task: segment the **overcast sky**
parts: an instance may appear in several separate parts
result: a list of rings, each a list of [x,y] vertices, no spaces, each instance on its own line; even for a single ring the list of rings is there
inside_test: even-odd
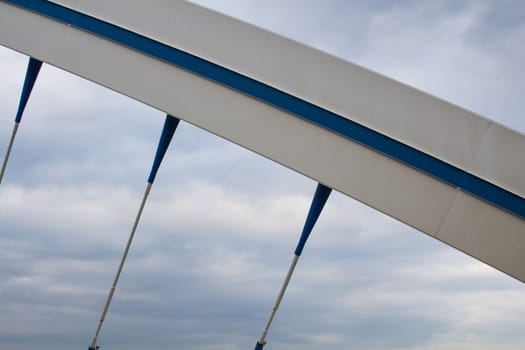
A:
[[[0,187],[0,348],[14,350],[39,349],[87,349],[141,198],[164,118],[164,113],[45,64],[25,113],[4,181]],[[160,169],[99,343],[111,350],[138,349],[252,349],[263,327],[291,259],[316,184],[312,180],[188,124],[182,122]],[[525,285],[449,247],[343,195],[332,194],[306,248],[268,337],[267,349],[439,349],[525,349]],[[336,1],[290,1],[198,0],[199,3],[318,48],[381,73],[465,107],[524,133],[525,125],[525,4],[521,1]],[[0,156],[4,154],[11,131],[28,57],[2,47],[0,53]]]

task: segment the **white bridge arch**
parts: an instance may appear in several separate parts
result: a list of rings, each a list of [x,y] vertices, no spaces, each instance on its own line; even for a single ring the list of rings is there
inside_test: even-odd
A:
[[[0,44],[100,84],[169,113],[271,159],[375,208],[520,280],[525,282],[525,136],[464,109],[352,64],[247,24],[185,2],[157,1],[153,7],[149,1],[128,1],[125,8],[107,1],[44,1],[0,0]],[[147,6],[149,16],[142,15]]]

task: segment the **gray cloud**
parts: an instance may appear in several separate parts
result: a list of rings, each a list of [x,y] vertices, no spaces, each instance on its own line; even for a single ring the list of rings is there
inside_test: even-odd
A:
[[[11,349],[64,349],[86,347],[91,337],[141,197],[164,116],[160,112],[64,72],[45,65],[29,103],[0,195],[0,347]],[[123,349],[182,347],[188,349],[252,349],[267,316],[290,260],[315,186],[313,181],[185,123],[179,129],[158,176],[100,341],[104,348]],[[366,348],[371,349],[523,349],[525,339],[520,326],[525,315],[524,285],[450,248],[340,194],[334,192],[320,218],[269,335],[268,349]],[[524,132],[522,115],[525,71],[523,67],[525,19],[519,2],[330,1],[326,2],[201,2],[201,3],[330,52],[467,107]],[[0,49],[0,155],[5,150],[24,74],[26,58],[9,50]]]

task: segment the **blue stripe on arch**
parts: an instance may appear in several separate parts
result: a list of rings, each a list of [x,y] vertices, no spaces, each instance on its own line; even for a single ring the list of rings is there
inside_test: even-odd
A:
[[[243,75],[183,51],[106,22],[53,3],[41,0],[2,0],[94,34],[158,59],[168,62],[188,71],[213,81],[276,107],[363,145],[425,173],[518,216],[525,220],[525,199],[502,188],[414,148],[313,104]]]

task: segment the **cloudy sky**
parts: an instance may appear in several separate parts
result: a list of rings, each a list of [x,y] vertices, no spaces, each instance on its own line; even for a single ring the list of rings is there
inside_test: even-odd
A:
[[[0,194],[0,348],[13,350],[38,349],[87,349],[142,195],[164,117],[161,112],[45,64],[25,113]],[[106,349],[252,349],[265,322],[290,261],[316,182],[184,122],[178,129],[155,183],[99,343]],[[477,349],[525,349],[525,285],[341,194],[333,193],[309,241],[268,337],[267,349]],[[485,1],[349,1],[293,1],[197,0],[201,4],[334,54],[460,105],[525,133],[525,5],[521,0]],[[3,157],[10,135],[28,57],[0,47],[0,153]]]

